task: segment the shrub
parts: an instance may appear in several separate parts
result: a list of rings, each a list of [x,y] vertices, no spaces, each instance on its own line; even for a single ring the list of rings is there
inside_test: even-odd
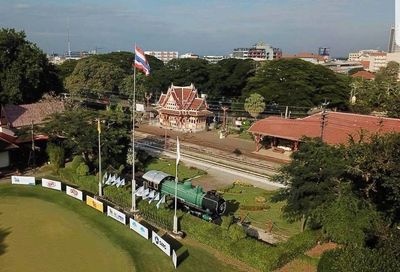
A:
[[[81,157],[83,156],[75,156],[72,161],[67,167],[72,169],[75,170],[77,169],[80,164],[84,162],[83,158]]]
[[[237,224],[234,224],[229,227],[229,237],[235,242],[240,240],[246,238],[246,233],[242,226],[241,226]]]
[[[232,225],[233,221],[233,216],[223,216],[222,219],[221,228],[227,230],[228,230],[231,225]]]
[[[82,164],[81,162],[77,168],[76,167],[76,172],[78,175],[79,176],[86,176],[89,172],[89,168],[83,161]]]
[[[65,155],[65,151],[63,147],[52,143],[49,143],[46,150],[47,154],[48,154],[50,163],[54,169],[55,172],[58,173],[59,169],[64,166]]]
[[[130,208],[131,206],[132,197],[131,196],[131,192],[127,190],[124,188],[118,188],[114,186],[108,186],[104,188],[104,196],[119,206],[125,208]]]

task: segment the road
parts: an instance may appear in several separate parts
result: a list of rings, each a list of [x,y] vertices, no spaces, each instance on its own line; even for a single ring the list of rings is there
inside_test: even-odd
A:
[[[197,158],[190,155],[182,154],[181,152],[181,160],[188,166],[192,166],[207,171],[208,175],[193,180],[193,184],[200,184],[205,187],[205,190],[216,189],[228,185],[237,180],[249,183],[257,187],[269,190],[276,190],[284,187],[281,184],[272,182],[268,176],[240,169],[205,159],[201,158]],[[142,144],[137,144],[137,147],[147,151],[147,152],[172,158],[176,158],[176,153],[172,151],[167,151],[150,145]]]

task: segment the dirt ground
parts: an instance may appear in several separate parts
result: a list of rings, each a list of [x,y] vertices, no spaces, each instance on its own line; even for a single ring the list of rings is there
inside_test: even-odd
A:
[[[184,141],[202,146],[209,147],[233,153],[236,150],[240,150],[241,154],[252,158],[261,159],[277,163],[287,163],[287,161],[259,154],[255,154],[254,152],[256,148],[255,142],[250,140],[245,140],[237,137],[237,135],[229,135],[225,139],[220,139],[216,131],[205,131],[194,133],[185,133],[176,131],[168,130],[167,131],[161,128],[154,126],[142,124],[137,129],[137,131],[163,137],[167,134],[167,138],[172,138],[176,139],[179,135],[180,141]]]

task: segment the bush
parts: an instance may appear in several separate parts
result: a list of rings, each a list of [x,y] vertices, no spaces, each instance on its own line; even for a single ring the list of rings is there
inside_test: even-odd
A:
[[[229,236],[232,240],[232,241],[236,242],[247,237],[246,233],[242,226],[241,226],[237,224],[234,224],[229,227]]]
[[[54,169],[55,172],[58,173],[59,169],[64,166],[65,158],[65,151],[63,147],[52,143],[48,143],[46,151],[49,157],[49,160],[51,165]]]
[[[233,216],[223,216],[222,219],[221,228],[225,230],[228,230],[231,225],[232,225],[233,221]]]
[[[83,160],[82,156],[75,156],[72,161],[67,167],[68,168],[72,168],[70,169],[76,170],[79,166],[79,165],[85,161]]]
[[[385,241],[383,241],[379,247],[374,249],[351,246],[326,252],[321,257],[321,259],[318,265],[318,271],[323,272],[342,272],[355,272],[361,271],[366,272],[385,271],[399,271],[400,265],[400,243],[399,239],[400,235],[399,231],[395,230],[389,238]]]
[[[77,168],[76,167],[76,172],[78,175],[79,176],[86,176],[89,172],[89,168],[83,161],[82,164],[81,162]]]
[[[127,209],[131,207],[131,200],[132,202],[131,192],[127,190],[124,188],[118,188],[114,186],[108,186],[104,188],[104,196],[119,206]]]

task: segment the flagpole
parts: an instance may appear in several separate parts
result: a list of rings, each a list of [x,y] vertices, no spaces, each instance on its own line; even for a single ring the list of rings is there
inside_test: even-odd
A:
[[[98,143],[99,161],[99,196],[101,196],[103,195],[102,190],[102,176],[101,159],[101,132],[100,121],[100,117],[98,120]]]
[[[178,234],[178,228],[177,209],[177,193],[178,175],[178,167],[180,156],[179,138],[177,136],[177,153],[175,177],[175,206],[174,211],[173,228],[173,232],[174,234]]]
[[[136,189],[135,170],[135,150],[134,146],[135,140],[135,120],[136,92],[136,71],[135,60],[134,63],[134,86],[132,102],[132,204],[131,211],[133,212],[137,212],[136,203],[136,198],[135,193]],[[136,53],[136,42],[135,44],[135,55]]]

